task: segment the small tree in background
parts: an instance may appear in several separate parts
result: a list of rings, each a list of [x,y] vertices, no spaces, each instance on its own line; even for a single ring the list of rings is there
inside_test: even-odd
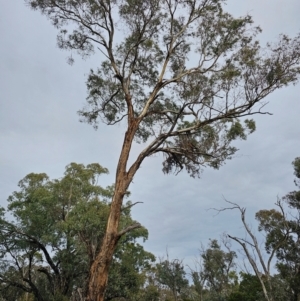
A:
[[[186,278],[186,271],[185,273],[183,262],[177,259],[171,260],[167,259],[167,260],[162,261],[158,264],[157,265],[157,279],[159,283],[165,286],[170,289],[173,295],[175,301],[179,300],[178,298],[184,291],[184,290],[188,288],[188,281]]]
[[[207,248],[202,247],[200,251],[200,260],[197,264],[197,270],[191,270],[191,274],[193,282],[193,287],[200,301],[207,300],[225,300],[234,289],[238,281],[238,277],[235,270],[236,266],[235,260],[237,256],[235,252],[231,251],[228,243],[224,240],[223,242],[227,250],[223,250],[217,240],[213,239],[209,243]]]

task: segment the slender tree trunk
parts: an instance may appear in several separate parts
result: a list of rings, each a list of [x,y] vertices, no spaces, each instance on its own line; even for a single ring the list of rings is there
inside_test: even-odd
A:
[[[119,229],[119,225],[121,214],[121,209],[124,197],[135,172],[129,176],[126,170],[127,163],[132,143],[138,124],[132,120],[129,124],[128,129],[125,135],[124,141],[119,160],[116,175],[115,192],[111,204],[109,217],[108,219],[106,231],[102,243],[101,248],[90,268],[86,301],[104,301],[105,292],[107,284],[109,268],[111,263],[116,246],[120,238]]]

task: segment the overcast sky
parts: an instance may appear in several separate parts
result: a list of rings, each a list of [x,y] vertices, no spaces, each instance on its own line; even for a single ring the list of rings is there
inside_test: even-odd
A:
[[[73,66],[67,64],[66,59],[69,54],[58,49],[56,45],[56,31],[45,17],[29,9],[22,1],[0,0],[0,185],[1,205],[6,207],[6,201],[11,192],[17,189],[17,182],[30,172],[45,172],[52,178],[62,177],[65,166],[71,162],[88,164],[96,161],[109,169],[111,174],[103,177],[103,186],[113,183],[116,165],[125,129],[121,126],[109,127],[101,124],[97,132],[90,126],[79,122],[77,112],[85,103],[86,91],[85,80],[90,68],[98,66],[102,57],[96,55],[85,61],[78,58]],[[245,141],[236,143],[239,149],[238,155],[219,170],[205,169],[201,179],[193,179],[184,173],[177,175],[164,175],[161,170],[161,157],[151,157],[145,161],[135,177],[130,189],[132,193],[131,200],[145,202],[133,208],[133,217],[147,227],[150,235],[145,248],[158,256],[164,255],[167,246],[171,257],[185,258],[188,263],[195,257],[201,242],[206,243],[209,238],[217,238],[225,231],[231,234],[241,233],[241,225],[238,212],[227,212],[217,216],[208,208],[226,206],[222,197],[248,208],[248,218],[254,226],[254,213],[261,209],[273,208],[277,198],[294,189],[292,161],[300,154],[300,129],[299,125],[300,101],[300,85],[282,89],[270,95],[267,99],[269,103],[266,109],[274,115],[255,116],[258,130]],[[261,41],[276,41],[280,32],[293,36],[300,31],[300,0],[228,0],[227,10],[237,16],[249,13],[253,16],[256,24],[262,27]],[[134,154],[139,150],[135,147]]]

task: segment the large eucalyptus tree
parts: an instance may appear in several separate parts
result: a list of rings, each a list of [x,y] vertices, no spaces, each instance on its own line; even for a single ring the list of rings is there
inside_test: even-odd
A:
[[[119,224],[123,198],[134,176],[144,160],[151,155],[159,153],[164,154],[163,171],[167,173],[184,169],[193,176],[197,176],[204,165],[218,168],[237,151],[230,143],[237,138],[245,139],[247,135],[255,130],[255,123],[244,116],[259,114],[263,114],[264,98],[274,91],[291,83],[295,83],[300,72],[300,35],[293,39],[282,34],[277,43],[261,48],[256,38],[261,28],[253,26],[252,18],[248,15],[236,18],[222,9],[225,0],[24,0],[29,6],[47,16],[58,30],[58,44],[61,49],[76,50],[84,57],[88,56],[97,51],[103,61],[89,74],[87,82],[88,91],[87,106],[78,112],[83,120],[97,127],[99,120],[111,126],[121,122],[126,126],[126,130],[115,176],[115,189],[103,244],[90,270],[89,286],[87,300],[93,301],[103,300],[108,277],[108,269],[118,241],[123,234],[141,225],[136,224],[121,230]],[[134,141],[146,144],[144,150],[135,158],[133,163],[129,165],[128,160]]]

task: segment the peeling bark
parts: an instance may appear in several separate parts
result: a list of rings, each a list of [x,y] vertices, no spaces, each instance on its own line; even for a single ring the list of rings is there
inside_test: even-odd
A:
[[[138,120],[132,118],[128,124],[128,129],[125,136],[117,169],[116,176],[116,185],[113,199],[111,205],[106,231],[102,243],[100,251],[96,257],[90,268],[86,301],[104,301],[105,291],[107,285],[109,268],[112,261],[114,252],[118,242],[122,235],[141,226],[139,224],[135,224],[126,228],[126,229],[119,231],[119,225],[121,214],[121,209],[126,192],[139,166],[136,166],[135,170],[129,174],[126,170],[129,155],[135,133],[138,126]]]

